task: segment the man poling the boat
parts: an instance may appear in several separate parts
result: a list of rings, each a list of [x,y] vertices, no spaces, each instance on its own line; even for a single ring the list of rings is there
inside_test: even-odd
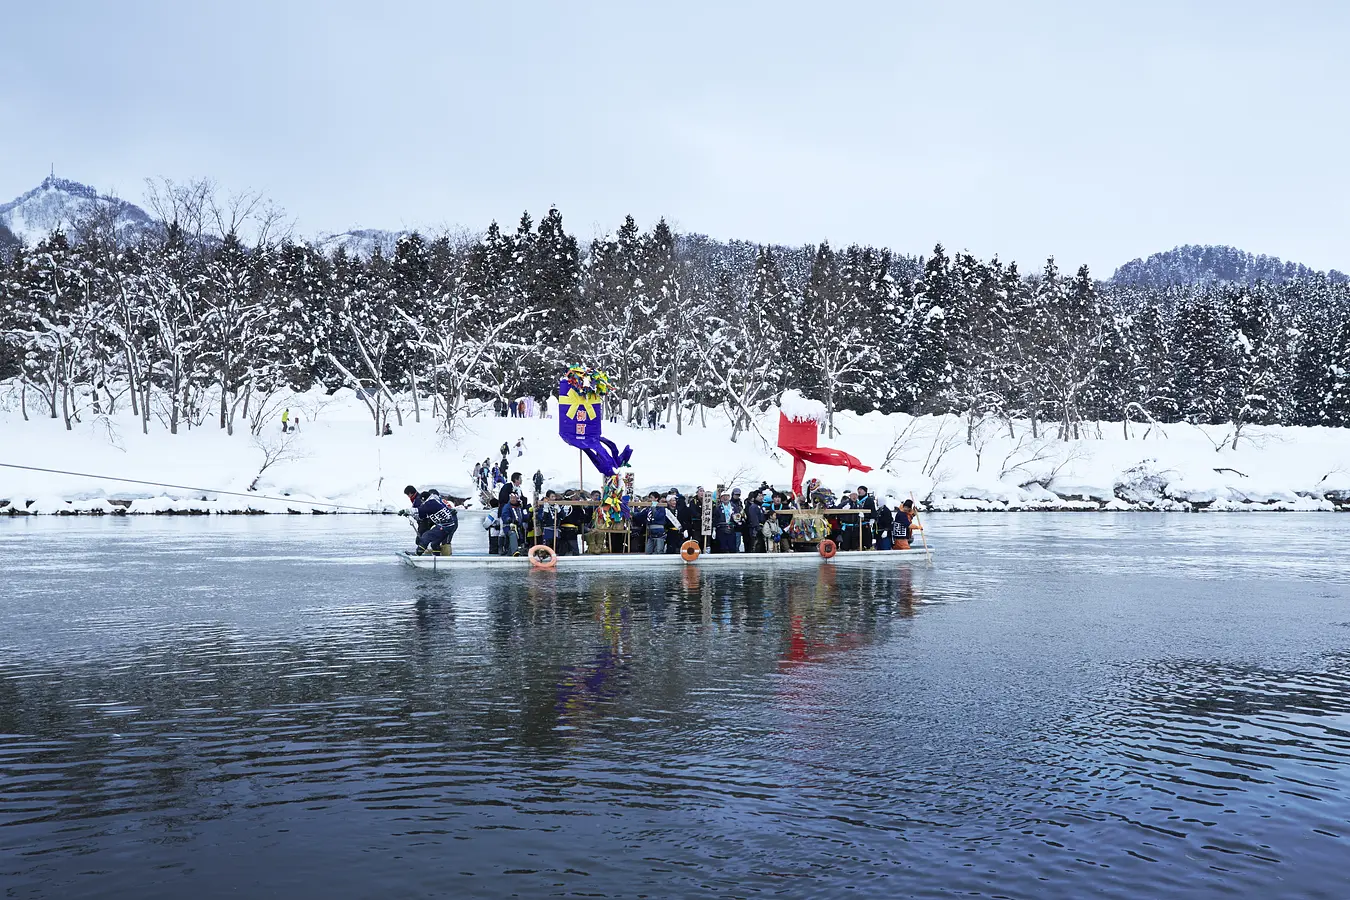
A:
[[[895,511],[892,529],[892,542],[894,549],[903,550],[911,550],[910,543],[915,526],[914,522],[915,512],[913,500],[905,500],[899,510]]]
[[[419,492],[415,486],[409,485],[404,489],[404,494],[409,500],[418,528],[417,547],[417,556],[427,552],[440,553],[444,547],[449,545],[458,526],[458,516],[454,509],[447,504],[435,492]]]

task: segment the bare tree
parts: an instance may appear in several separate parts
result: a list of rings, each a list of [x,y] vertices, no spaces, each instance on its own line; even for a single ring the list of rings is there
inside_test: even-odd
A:
[[[434,329],[417,321],[401,309],[397,312],[413,331],[413,343],[426,354],[441,390],[443,426],[447,434],[454,430],[460,416],[466,412],[469,398],[474,391],[484,389],[489,383],[493,355],[501,353],[529,353],[530,346],[515,334],[526,323],[543,314],[537,310],[526,307],[507,317],[496,317],[477,307],[457,291],[453,290],[439,310]]]
[[[254,434],[253,445],[263,453],[262,464],[248,488],[249,491],[256,491],[260,480],[267,470],[282,462],[293,461],[305,458],[296,445],[297,435],[294,431],[277,435],[266,435]]]

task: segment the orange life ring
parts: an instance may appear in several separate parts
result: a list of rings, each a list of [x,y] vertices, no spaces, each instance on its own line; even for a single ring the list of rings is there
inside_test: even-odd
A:
[[[837,552],[837,546],[834,541],[827,538],[821,541],[818,546],[818,551],[821,557],[828,559],[833,558]]]
[[[685,562],[693,562],[701,555],[701,549],[699,543],[691,539],[682,544],[680,550],[680,555]]]
[[[555,567],[557,563],[557,555],[551,547],[545,544],[539,544],[530,548],[527,554],[533,568],[550,569]]]

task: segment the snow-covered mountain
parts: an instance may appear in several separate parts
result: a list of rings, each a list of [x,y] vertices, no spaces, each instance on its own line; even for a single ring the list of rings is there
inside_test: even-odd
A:
[[[348,256],[364,259],[370,259],[377,247],[384,256],[391,255],[399,238],[409,232],[402,231],[390,231],[378,229],[357,229],[340,233],[320,235],[313,244],[325,253],[331,253],[340,248],[344,249]]]
[[[65,229],[70,237],[79,240],[78,226],[94,212],[111,213],[122,232],[131,234],[158,224],[156,219],[140,207],[128,201],[100,194],[96,189],[82,183],[52,175],[46,178],[37,186],[9,202],[0,204],[0,253],[20,242],[30,247],[34,246],[58,227]],[[378,249],[386,255],[392,254],[398,239],[408,232],[377,229],[353,229],[342,233],[322,234],[313,239],[313,244],[329,254],[341,247],[350,256],[367,259]]]
[[[76,227],[94,212],[111,213],[120,229],[133,230],[153,225],[155,220],[143,209],[125,200],[100,194],[92,187],[53,175],[47,177],[35,188],[7,203],[0,204],[0,223],[26,244],[35,245],[57,227],[68,229]]]

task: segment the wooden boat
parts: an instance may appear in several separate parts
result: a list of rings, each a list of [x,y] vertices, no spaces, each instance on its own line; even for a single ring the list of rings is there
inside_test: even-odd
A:
[[[841,551],[828,559],[815,552],[703,554],[688,562],[680,554],[590,554],[558,557],[553,571],[563,571],[631,568],[654,569],[678,569],[686,566],[700,568],[765,568],[786,567],[803,568],[825,564],[882,566],[890,564],[909,564],[929,561],[930,551],[920,547],[907,550],[878,551],[874,550]],[[427,555],[420,556],[408,551],[400,551],[396,554],[402,562],[414,568],[436,570],[475,569],[497,569],[551,571],[534,565],[527,556],[506,557],[483,554]]]

